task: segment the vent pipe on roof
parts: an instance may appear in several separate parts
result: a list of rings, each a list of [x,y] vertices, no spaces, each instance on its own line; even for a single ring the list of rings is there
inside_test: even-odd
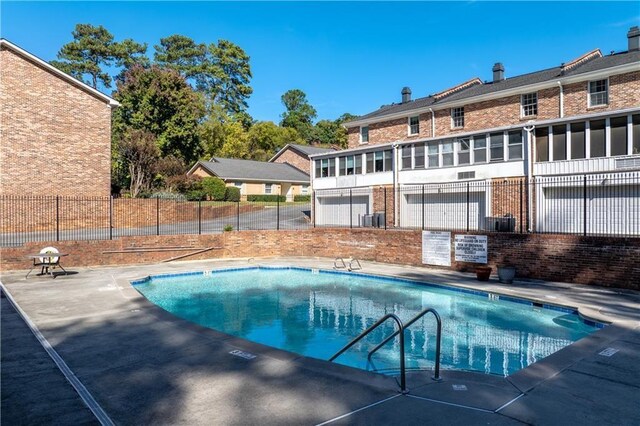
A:
[[[411,94],[412,92],[410,88],[408,87],[404,87],[401,92],[402,98],[402,103],[406,103],[411,101]]]
[[[632,27],[631,27],[627,34],[628,40],[628,51],[636,51],[640,50],[640,29],[638,26],[634,26]]]
[[[493,67],[492,69],[493,73],[493,83],[501,81],[505,79],[504,74],[505,69],[502,63],[496,63]]]

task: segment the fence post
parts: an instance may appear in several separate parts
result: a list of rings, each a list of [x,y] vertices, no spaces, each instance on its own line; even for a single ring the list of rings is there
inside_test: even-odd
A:
[[[352,189],[349,189],[349,193],[350,209],[350,227],[352,230],[353,226],[353,214],[352,195]]]
[[[312,194],[312,198],[311,213],[313,221],[313,228],[317,227],[316,226],[316,198],[315,191],[313,191]]]
[[[202,234],[202,230],[201,213],[201,200],[198,200],[198,234]]]
[[[470,230],[470,184],[471,183],[467,182],[466,187],[466,232],[468,233]]]
[[[276,197],[277,205],[277,209],[276,226],[276,230],[278,230],[280,229],[279,225],[280,215],[280,203],[279,198],[280,200],[280,195],[277,195]]]
[[[586,173],[583,177],[583,235],[586,236],[587,234],[587,177]]]
[[[56,241],[60,241],[59,234],[59,197],[57,194],[56,199]]]
[[[109,201],[109,239],[112,240],[113,238],[113,196],[110,196]]]
[[[236,225],[236,230],[239,231],[240,229],[240,217],[239,219],[240,211],[240,200],[237,201],[236,221],[237,227]]]
[[[159,203],[159,197],[156,197],[156,235],[160,235],[159,230]]]
[[[425,230],[425,186],[423,183],[422,188],[422,197],[421,201],[422,219],[422,230]]]
[[[387,188],[386,186],[383,188],[384,190],[384,229],[387,230]]]

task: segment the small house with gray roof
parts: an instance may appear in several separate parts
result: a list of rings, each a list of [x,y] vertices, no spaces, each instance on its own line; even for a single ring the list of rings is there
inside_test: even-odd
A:
[[[508,77],[508,66],[498,62],[493,66],[489,81],[476,77],[431,95],[414,99],[408,87],[402,88],[400,102],[386,105],[345,124],[349,142],[347,150],[313,155],[312,185],[316,201],[315,212],[316,224],[328,223],[346,225],[367,223],[366,217],[377,212],[386,212],[387,225],[437,229],[489,230],[499,222],[492,218],[509,215],[520,231],[567,232],[598,230],[602,234],[640,235],[640,220],[611,219],[611,211],[622,212],[630,218],[640,218],[640,28],[634,27],[627,32],[627,50],[605,54],[597,48],[555,67]],[[522,182],[522,191],[503,192],[498,182]],[[591,185],[585,198],[585,177],[605,184]],[[513,209],[513,198],[524,208]],[[628,177],[622,184],[621,172]],[[382,188],[389,197],[380,196]]]
[[[281,195],[286,196],[287,201],[293,201],[296,195],[305,195],[309,194],[310,179],[308,174],[289,164],[283,163],[213,157],[208,161],[199,161],[188,171],[188,175],[204,177],[217,177],[223,180],[227,186],[234,186],[240,189],[241,197],[246,200],[246,195]]]

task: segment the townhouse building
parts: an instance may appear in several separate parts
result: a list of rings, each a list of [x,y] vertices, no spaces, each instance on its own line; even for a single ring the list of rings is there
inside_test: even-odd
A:
[[[507,78],[504,64],[495,63],[491,82],[475,78],[427,97],[412,99],[409,87],[402,89],[400,102],[385,106],[346,124],[349,140],[348,150],[313,155],[314,216],[317,225],[368,226],[374,213],[383,218],[386,226],[432,229],[505,230],[599,234],[640,235],[640,28],[634,27],[627,32],[628,50],[604,55],[598,48],[556,67]]]

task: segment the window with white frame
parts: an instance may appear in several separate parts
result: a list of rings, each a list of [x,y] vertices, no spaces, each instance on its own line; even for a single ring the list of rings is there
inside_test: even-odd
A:
[[[588,99],[589,107],[608,105],[608,82],[607,78],[602,80],[590,81],[588,89],[589,89],[589,97]]]
[[[508,156],[509,160],[519,159],[523,159],[523,143],[522,132],[518,130],[519,131],[512,131],[508,133]]]
[[[487,144],[485,135],[478,135],[473,137],[474,151],[474,164],[481,163],[486,163],[487,159]]]
[[[339,158],[339,175],[342,176],[348,175],[361,174],[362,170],[362,156],[359,154],[355,155],[345,156]]]
[[[523,94],[521,97],[521,116],[524,117],[536,116],[538,111],[538,102],[537,93],[530,93],[528,94]]]
[[[301,188],[301,194],[303,195],[307,195],[309,192],[309,185],[302,185]]]
[[[419,134],[420,131],[419,126],[419,116],[412,116],[414,117],[409,117],[409,135],[415,135]]]
[[[430,143],[427,145],[428,163],[428,167],[432,168],[440,166],[439,165],[439,157],[438,144],[436,143]]]
[[[414,167],[417,168],[424,168],[425,164],[425,148],[424,144],[416,144],[414,150]]]
[[[452,127],[455,128],[460,128],[464,127],[464,107],[457,107],[451,109]]]
[[[404,170],[413,168],[412,167],[412,145],[406,145],[402,147],[402,154],[401,152],[402,160],[402,169]]]
[[[369,142],[369,127],[367,126],[364,126],[360,127],[360,142],[361,144],[365,144]]]
[[[315,160],[316,169],[315,170],[315,174],[316,178],[323,177],[330,177],[335,176],[335,158],[328,159]]]
[[[490,136],[490,162],[499,161],[504,161],[504,137],[503,133],[491,133]]]
[[[391,150],[387,150],[383,151],[379,151],[371,152],[366,154],[366,169],[367,173],[381,172],[390,171],[392,170],[392,155],[393,155]]]
[[[272,194],[273,184],[265,184],[264,194]]]
[[[457,145],[458,165],[470,164],[470,140],[467,138],[462,138],[457,140]]]
[[[453,147],[454,145],[452,140],[447,140],[442,142],[441,148],[442,152],[442,167],[450,166],[454,166],[454,151]]]

